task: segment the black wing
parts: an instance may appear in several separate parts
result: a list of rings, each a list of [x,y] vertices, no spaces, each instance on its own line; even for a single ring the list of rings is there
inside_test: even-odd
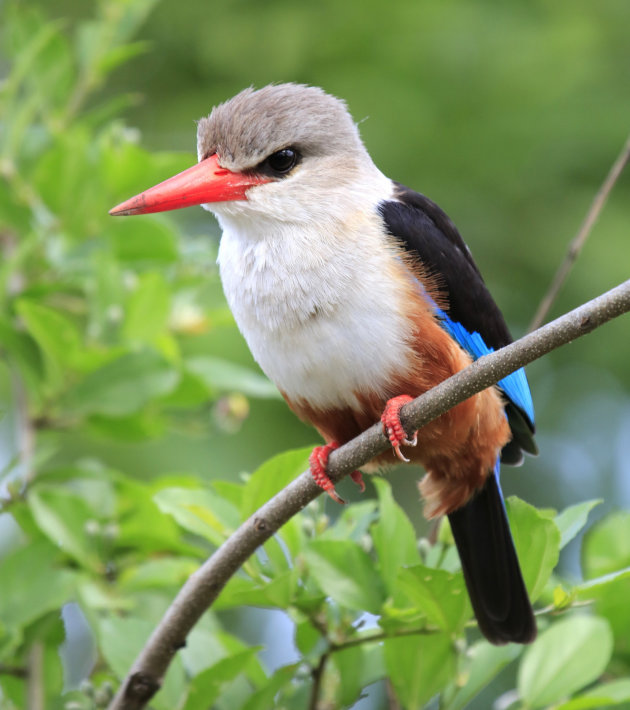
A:
[[[400,241],[406,250],[417,255],[427,273],[436,276],[437,286],[446,305],[445,311],[450,319],[460,324],[470,333],[477,332],[489,348],[498,349],[513,341],[502,314],[489,292],[468,248],[450,218],[433,202],[426,197],[396,183],[395,199],[382,202],[379,209],[389,233]],[[512,441],[507,444],[502,453],[502,462],[517,464],[522,460],[521,449],[536,454],[537,449],[533,439],[534,425],[527,412],[508,396],[506,411],[513,435]]]

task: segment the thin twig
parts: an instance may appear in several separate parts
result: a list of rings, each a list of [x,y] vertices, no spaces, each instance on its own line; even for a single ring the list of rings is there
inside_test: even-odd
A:
[[[124,680],[110,706],[110,710],[140,710],[160,688],[164,675],[177,651],[184,646],[189,632],[214,601],[230,578],[257,548],[267,540],[285,523],[322,492],[308,472],[304,472],[265,504],[236,530],[230,537],[186,582],[154,631]],[[492,385],[512,372],[556,348],[590,332],[604,323],[630,310],[630,279],[619,286],[502,349],[481,358],[471,365],[404,407],[401,416],[406,429],[411,430],[422,427],[470,396]],[[380,425],[376,424],[330,455],[328,470],[331,481],[336,482],[387,449],[389,443]]]
[[[308,710],[317,710],[324,672],[328,661],[332,655],[347,649],[373,643],[379,643],[391,638],[398,638],[410,636],[429,636],[444,632],[440,629],[421,627],[420,628],[402,629],[392,632],[380,632],[353,637],[340,642],[328,641],[328,650],[321,655],[317,666],[312,669],[313,684],[311,691]],[[326,637],[325,629],[319,628],[321,635]]]
[[[321,655],[318,665],[314,668],[312,670],[313,685],[312,685],[309,703],[308,710],[317,710],[319,702],[319,697],[321,690],[322,682],[325,669],[329,656],[329,651]]]
[[[331,643],[329,652],[330,654],[366,644],[378,642],[393,638],[401,638],[411,636],[432,636],[438,634],[444,634],[443,630],[436,627],[432,628],[420,627],[421,628],[399,629],[395,631],[379,632],[372,634],[365,634],[362,636],[351,638],[342,642],[336,643]]]
[[[547,292],[541,301],[535,315],[530,324],[528,332],[533,331],[541,326],[575,262],[604,206],[611,191],[625,167],[630,160],[630,135],[593,200],[583,222],[574,238],[570,243],[564,259],[558,269]]]

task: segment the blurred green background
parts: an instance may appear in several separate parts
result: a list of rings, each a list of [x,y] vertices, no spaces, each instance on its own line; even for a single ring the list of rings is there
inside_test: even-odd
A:
[[[195,121],[246,86],[288,81],[315,84],[346,100],[371,154],[384,173],[431,197],[452,217],[468,243],[515,336],[523,335],[596,191],[626,139],[630,124],[630,4],[625,0],[522,1],[500,4],[486,0],[359,2],[291,2],[284,0],[214,2],[161,0],[149,14],[136,37],[145,43],[144,52],[114,72],[104,89],[88,99],[87,110],[117,97],[132,96],[122,116],[127,126],[139,128],[138,144],[151,151],[181,151],[180,170],[195,160]],[[626,316],[527,368],[536,407],[540,456],[504,473],[503,488],[537,505],[557,508],[598,496],[606,501],[595,514],[630,505],[630,322]],[[117,422],[95,413],[80,428],[53,426],[38,436],[38,454],[60,466],[92,458],[140,479],[183,473],[210,479],[238,477],[278,451],[318,442],[316,433],[299,422],[277,396],[255,396],[258,379],[244,396],[226,378],[205,404],[189,396],[197,406],[152,422],[151,417]],[[103,241],[117,244],[118,255],[166,223],[182,234],[178,268],[158,264],[182,293],[190,279],[194,307],[204,307],[203,323],[186,334],[187,302],[173,299],[171,316],[178,324],[178,346],[187,362],[210,355],[254,370],[255,366],[225,307],[213,262],[220,234],[214,219],[198,207],[156,218],[140,218],[102,228]],[[629,173],[622,176],[550,315],[559,315],[627,279],[630,270]],[[155,173],[130,169],[122,184],[95,198],[73,187],[64,198],[78,207],[103,202],[93,222],[107,225],[106,208],[168,176],[174,161],[155,159]],[[11,374],[4,363],[0,372],[0,396],[8,414],[0,423],[0,468],[14,459],[19,422],[11,415]],[[92,17],[98,2],[30,0],[22,3],[60,20],[70,35],[77,21]],[[71,258],[87,261],[91,242],[72,251],[84,235],[53,237],[47,255],[74,289]],[[420,527],[423,523],[415,485],[422,472],[399,467],[393,475],[396,496]],[[109,286],[111,304],[132,307],[134,284],[125,283],[129,254]],[[42,299],[78,321],[86,314],[72,313],[71,289],[58,301],[41,286]],[[25,163],[37,178],[37,133],[30,135]],[[565,573],[578,575],[577,544],[571,544],[564,558]],[[352,484],[343,483],[339,492],[352,501],[360,497]],[[278,631],[265,642],[271,646],[284,643]],[[133,330],[127,321],[122,338],[132,342]],[[180,389],[168,408],[187,400]],[[69,144],[66,150],[86,151],[86,146]],[[151,0],[129,0],[133,4],[151,6]],[[327,510],[334,515],[337,508],[327,500]]]
[[[375,162],[388,175],[428,195],[449,213],[466,239],[515,336],[523,333],[612,161],[623,144],[630,124],[630,5],[624,0],[507,3],[455,0],[439,3],[396,0],[387,4],[371,2],[290,2],[285,0],[179,3],[163,0],[149,16],[138,37],[148,43],[147,51],[115,73],[107,92],[136,94],[137,104],[125,112],[125,120],[142,131],[142,144],[152,149],[182,150],[194,159],[195,120],[246,86],[288,81],[319,85],[347,102]],[[539,505],[559,506],[592,496],[604,496],[608,506],[630,503],[630,471],[626,452],[630,436],[630,377],[628,320],[623,318],[534,364],[528,370],[536,406],[541,456],[504,475],[504,487]],[[316,441],[316,434],[301,426],[280,401],[250,400],[250,414],[238,431],[226,434],[212,427],[198,436],[184,430],[156,442],[122,447],[96,441],[67,442],[87,452],[95,448],[119,466],[153,473],[189,469],[214,478],[251,468],[274,451]],[[630,234],[628,218],[629,173],[620,181],[551,314],[558,315],[628,278],[630,267]],[[207,237],[209,248],[216,249],[217,226],[209,215],[195,208],[168,216],[190,235]],[[239,336],[230,331],[221,338],[209,337],[207,348],[239,363],[250,358]],[[91,2],[57,2],[56,15],[67,20],[90,15]],[[399,484],[412,492],[414,475],[404,474]]]

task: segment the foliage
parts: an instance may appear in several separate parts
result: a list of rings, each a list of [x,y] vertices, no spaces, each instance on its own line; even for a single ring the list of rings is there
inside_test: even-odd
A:
[[[247,363],[228,362],[205,344],[233,336],[235,328],[218,290],[211,243],[178,236],[168,218],[150,216],[132,223],[107,217],[109,206],[187,165],[189,157],[143,150],[136,134],[115,117],[131,97],[99,102],[99,91],[112,70],[145,48],[130,41],[153,1],[103,0],[96,19],[83,21],[72,30],[16,3],[8,7],[2,32],[12,69],[1,89],[0,188],[0,342],[4,359],[3,375],[13,388],[13,410],[20,449],[3,471],[0,558],[0,709],[33,707],[38,690],[43,693],[42,708],[103,708],[182,582],[249,514],[307,466],[307,448],[275,456],[240,482],[204,482],[190,473],[147,478],[110,466],[102,456],[60,455],[59,438],[92,436],[110,446],[146,443],[177,427],[238,427],[251,397],[275,400],[277,391]],[[375,480],[376,498],[351,505],[331,521],[318,500],[286,525],[234,576],[178,655],[152,705],[159,710],[302,708],[352,706],[371,684],[387,680],[404,708],[424,707],[438,693],[441,709],[465,708],[508,664],[517,663],[518,707],[576,709],[630,703],[629,590],[630,584],[629,513],[611,515],[592,528],[583,547],[584,583],[572,584],[553,574],[560,550],[582,530],[595,501],[573,506],[557,514],[510,498],[509,511],[528,587],[542,608],[540,638],[530,647],[492,647],[477,636],[449,531],[443,526],[435,543],[420,540],[385,480]],[[280,610],[292,621],[294,660],[268,672],[261,663],[258,646],[245,644],[231,629],[229,616],[249,607]]]

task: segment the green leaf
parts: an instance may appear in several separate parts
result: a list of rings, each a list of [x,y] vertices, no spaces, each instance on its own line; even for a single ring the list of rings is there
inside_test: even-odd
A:
[[[206,710],[213,705],[218,698],[224,684],[234,679],[248,667],[260,649],[260,647],[252,647],[225,658],[198,674],[192,681],[184,710]]]
[[[48,377],[53,388],[60,386],[68,369],[76,363],[77,355],[81,347],[81,341],[78,330],[68,318],[57,311],[49,307],[30,300],[22,299],[16,303],[16,309],[23,320],[29,333],[37,343],[43,354]]]
[[[630,568],[626,568],[585,582],[577,587],[575,591],[578,600],[595,601],[595,607],[599,615],[607,619],[613,630],[615,637],[615,645],[616,653],[622,657],[630,654],[630,636],[627,631],[630,627],[630,606],[628,602],[630,595]]]
[[[180,587],[199,566],[199,562],[194,559],[165,557],[158,559],[148,559],[133,567],[127,568],[123,571],[119,578],[120,587],[124,590],[133,591],[166,587]]]
[[[599,684],[588,691],[570,700],[555,707],[554,710],[599,710],[603,708],[626,704],[630,703],[630,678],[621,679]]]
[[[362,657],[363,655],[361,646],[353,646],[341,650],[335,653],[332,659],[334,664],[338,671],[339,687],[335,694],[335,698],[339,705],[344,707],[352,705],[357,700],[362,687]]]
[[[342,507],[340,515],[336,519],[333,525],[327,526],[323,531],[319,532],[320,539],[333,540],[345,540],[349,539],[360,544],[369,536],[371,527],[379,517],[377,511],[378,505],[376,500],[362,500]],[[335,503],[334,508],[335,514],[339,508]]]
[[[39,388],[41,378],[43,374],[43,364],[40,352],[31,337],[18,331],[9,320],[0,317],[0,348],[11,357],[11,362],[17,366],[30,392],[35,394]]]
[[[172,391],[178,383],[179,373],[163,359],[152,351],[147,350],[141,352],[126,354],[100,368],[86,376],[69,394],[66,399],[67,405],[79,414],[100,414],[113,417],[131,415],[139,410],[150,401],[165,395]]]
[[[97,541],[87,531],[90,522],[96,522],[94,513],[84,500],[73,492],[57,487],[51,487],[40,485],[29,492],[28,505],[38,525],[51,541],[67,554],[73,557],[81,564],[94,572],[101,573],[104,567],[97,552]]]
[[[154,624],[146,620],[130,616],[122,617],[109,616],[100,620],[98,627],[98,634],[100,641],[100,648],[105,659],[115,674],[121,679],[125,677],[153,630]],[[171,710],[180,706],[185,694],[186,684],[184,671],[180,657],[176,655],[169,667],[160,690],[151,701],[151,706],[159,710]]]
[[[386,669],[400,703],[407,710],[418,710],[445,686],[455,672],[456,662],[456,654],[451,640],[447,634],[432,634],[428,635],[408,636],[386,639],[384,643]]]
[[[155,501],[162,512],[172,515],[179,524],[186,529],[209,540],[215,545],[219,546],[230,533],[238,527],[239,519],[238,512],[234,506],[210,489],[172,488],[166,488],[159,491],[155,496]]]
[[[72,266],[76,266],[80,261],[79,253],[69,250],[70,243],[83,239],[94,232],[101,221],[106,220],[106,206],[99,160],[94,144],[94,139],[83,125],[74,124],[59,134],[48,150],[38,159],[36,172],[33,177],[33,181],[47,207],[55,216],[64,238],[58,245],[61,253],[51,255],[54,266],[67,271],[71,265],[65,262],[64,256],[71,259]],[[81,195],[81,199],[77,200],[77,195]]]
[[[588,600],[597,598],[607,591],[610,587],[622,582],[625,588],[629,586],[625,583],[630,579],[630,567],[625,568],[612,573],[591,579],[576,586],[573,591],[577,594],[577,598],[581,600]]]
[[[177,260],[178,252],[176,238],[171,228],[159,220],[150,218],[141,220],[117,220],[111,234],[115,255],[119,261],[144,264],[153,262],[168,263]]]
[[[219,609],[228,609],[241,606],[251,606],[265,608],[274,608],[287,609],[293,601],[298,584],[298,577],[297,570],[293,569],[273,577],[271,581],[259,584],[243,577],[231,577],[212,608]]]
[[[336,668],[339,686],[335,693],[335,699],[342,707],[351,707],[359,697],[362,689],[366,686],[386,676],[382,645],[380,641],[372,643],[365,643],[355,646],[351,646],[337,651],[332,655],[331,660]],[[366,632],[367,636],[373,632]]]
[[[580,615],[576,615],[564,619],[554,624],[540,635],[538,639],[525,651],[518,675],[518,688],[520,696],[529,707],[537,708],[558,702],[595,680],[605,669],[610,659],[613,648],[613,637],[608,623],[602,618]]]
[[[54,703],[62,696],[64,688],[64,676],[67,676],[67,670],[62,663],[59,650],[64,641],[65,635],[64,625],[61,618],[57,617],[49,622],[46,629],[41,632],[40,639],[43,643],[42,685],[47,699],[46,707],[54,707]]]
[[[301,617],[295,624],[295,645],[303,657],[308,658],[309,655],[318,651],[324,652],[324,640],[320,631],[315,627],[310,619],[306,617]]]
[[[582,552],[584,575],[588,579],[577,588],[578,599],[595,599],[597,612],[608,620],[615,632],[615,645],[618,654],[627,655],[630,651],[630,636],[627,631],[630,626],[630,607],[628,600],[630,593],[630,580],[627,575],[630,564],[630,512],[617,512],[607,516],[597,523],[585,536]]]
[[[13,70],[10,74],[6,89],[3,85],[3,125],[1,151],[5,157],[16,160],[27,153],[34,125],[41,124],[39,119],[42,113],[46,117],[54,113],[67,98],[74,76],[71,57],[67,40],[60,31],[61,22],[44,23],[40,20],[16,31],[17,22],[15,13],[12,20],[7,23],[13,31],[12,41],[18,41],[21,51],[15,53]]]
[[[192,409],[207,404],[210,400],[208,389],[203,381],[191,373],[184,369],[181,374],[180,380],[177,387],[169,394],[162,398],[161,402],[166,407],[173,408]]]
[[[151,45],[145,41],[138,41],[130,43],[112,48],[101,56],[98,62],[98,71],[99,75],[107,74],[117,67],[127,62],[131,59],[146,52]]]
[[[585,537],[582,556],[584,571],[587,578],[602,576],[630,566],[630,512],[617,512],[608,515],[594,526]]]
[[[120,442],[139,442],[157,438],[164,433],[166,425],[165,419],[154,412],[141,411],[139,413],[123,417],[109,417],[95,414],[89,417],[86,423],[89,430],[93,434]]]
[[[561,537],[560,548],[563,549],[585,526],[588,518],[588,514],[598,505],[603,502],[601,498],[596,500],[587,501],[568,507],[556,516],[554,520],[561,533]]]
[[[398,574],[401,567],[416,565],[420,563],[415,532],[409,518],[393,499],[391,487],[387,481],[374,477],[373,482],[377,491],[379,502],[379,521],[372,526],[372,535],[375,548],[378,554],[379,565],[389,596],[396,595]]]
[[[456,631],[461,630],[471,613],[462,573],[453,574],[443,570],[430,568],[423,565],[417,565],[411,568],[404,568],[399,570],[398,582],[401,589],[413,603],[427,618],[431,623],[446,631]]]
[[[38,61],[43,51],[58,36],[61,25],[61,21],[43,23],[35,29],[29,27],[28,43],[23,44],[20,51],[13,57],[11,72],[3,87],[3,92],[5,97],[17,92],[21,83],[37,69]],[[18,24],[15,15],[11,20],[13,25]]]
[[[189,358],[186,362],[187,369],[206,383],[208,387],[221,391],[238,391],[250,397],[260,398],[282,399],[274,384],[269,381],[264,375],[242,366],[219,358],[208,356],[197,356]]]
[[[356,543],[349,541],[312,540],[305,551],[305,555],[309,570],[322,590],[340,604],[354,610],[365,610],[375,614],[379,612],[384,599],[384,591],[382,581],[375,570],[373,561]]]
[[[286,547],[282,544],[277,533],[264,543],[262,547],[263,553],[258,557],[262,559],[262,564],[264,565],[265,573],[273,577],[290,569],[293,567],[293,562],[288,556]]]
[[[40,538],[18,548],[7,554],[0,562],[0,577],[2,581],[2,592],[0,596],[0,638],[4,635],[2,627],[15,628],[24,627],[48,612],[58,610],[72,598],[77,574],[59,565],[57,547],[44,538]]]
[[[560,548],[561,536],[559,529],[552,520],[529,504],[515,497],[510,497],[506,502],[507,509],[513,536],[525,582],[531,598],[533,602],[540,596],[558,561]]]
[[[160,272],[150,272],[142,275],[127,302],[126,316],[122,331],[123,337],[130,342],[135,343],[151,344],[166,330],[170,309],[170,288]]]
[[[248,517],[309,467],[308,459],[313,447],[307,447],[283,452],[267,460],[251,475],[244,489],[241,513],[244,519]]]
[[[277,694],[282,688],[290,683],[299,667],[298,663],[292,665],[284,666],[275,671],[264,686],[256,692],[246,701],[241,710],[267,710],[275,706],[275,699]]]
[[[148,553],[171,551],[186,555],[199,554],[199,550],[189,544],[182,542],[180,530],[170,514],[161,511],[153,498],[167,485],[159,480],[149,485],[132,480],[118,473],[116,477],[117,507],[119,531],[115,545],[125,550],[130,548]],[[109,476],[114,476],[114,472],[108,472]]]
[[[469,648],[462,662],[462,667],[459,671],[455,687],[454,693],[443,699],[443,710],[464,710],[477,694],[481,692],[499,673],[503,669],[520,655],[523,648],[515,644],[510,644],[503,646],[494,646],[485,641],[480,641]]]

